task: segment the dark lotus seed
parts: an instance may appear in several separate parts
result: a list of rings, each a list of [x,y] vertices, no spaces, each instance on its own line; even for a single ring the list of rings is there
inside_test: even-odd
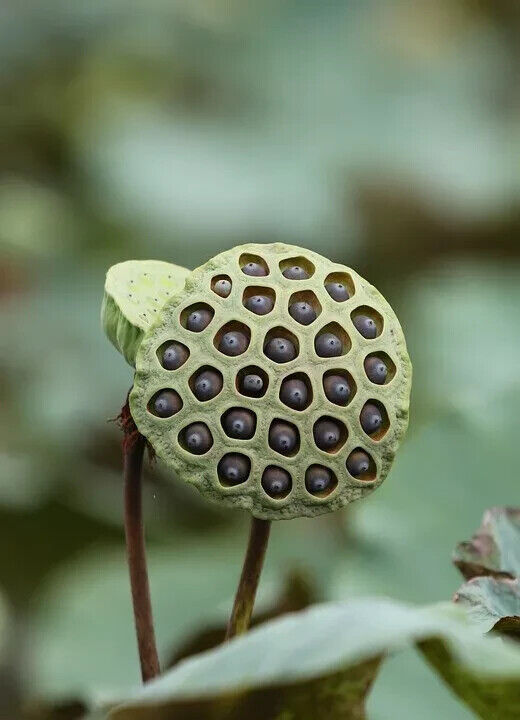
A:
[[[217,280],[214,284],[214,292],[218,295],[224,298],[228,297],[231,291],[232,285],[230,281],[224,278]]]
[[[249,262],[242,267],[242,271],[247,275],[252,276],[266,276],[267,274],[266,269],[259,263],[253,262]]]
[[[264,349],[265,355],[275,362],[280,363],[285,363],[294,359],[297,355],[295,346],[291,340],[281,337],[276,337],[269,340]]]
[[[238,453],[230,453],[223,456],[219,462],[217,470],[220,480],[226,484],[231,485],[237,485],[246,481],[249,475],[250,469],[250,460],[245,456]]]
[[[325,284],[326,289],[329,294],[335,301],[340,302],[348,300],[350,296],[348,290],[344,284],[339,282],[330,282]]]
[[[370,466],[370,458],[368,454],[361,450],[354,450],[347,459],[346,464],[348,472],[354,477],[362,476],[369,472]]]
[[[373,434],[381,427],[383,420],[381,412],[375,404],[371,403],[366,403],[361,412],[360,417],[361,428],[369,435]]]
[[[248,410],[236,408],[231,410],[226,413],[223,419],[223,426],[226,433],[229,437],[240,439],[250,439],[254,434],[256,426],[256,419],[254,413]]]
[[[363,315],[358,315],[353,318],[353,323],[356,328],[362,336],[368,339],[374,339],[377,335],[377,327],[375,321],[371,318],[367,316]]]
[[[272,310],[274,305],[273,300],[269,296],[261,295],[255,295],[247,299],[246,304],[247,309],[258,315],[263,315],[268,314]]]
[[[299,280],[308,279],[309,275],[305,269],[300,266],[295,265],[288,267],[284,270],[282,274],[288,279],[295,280]]]
[[[309,493],[314,494],[318,494],[327,490],[333,482],[333,477],[330,470],[320,465],[314,465],[309,467],[305,475],[305,486]]]
[[[216,396],[222,390],[223,382],[221,375],[217,372],[213,370],[205,370],[197,375],[194,381],[193,391],[196,398],[201,401],[206,401]]]
[[[316,422],[313,432],[316,445],[322,450],[328,450],[334,448],[340,440],[341,432],[339,425],[331,420],[323,419]]]
[[[247,336],[242,331],[230,331],[225,333],[220,340],[218,348],[221,352],[229,356],[237,356],[245,352],[249,343]]]
[[[325,332],[317,336],[315,340],[315,349],[318,356],[323,357],[330,357],[341,356],[343,349],[341,340],[334,334],[329,332]]]
[[[300,324],[307,325],[311,324],[317,317],[315,310],[309,303],[304,301],[300,302],[294,302],[289,307],[289,312],[293,319],[300,323]]]
[[[275,421],[271,426],[269,432],[269,444],[272,449],[284,455],[291,453],[296,448],[298,441],[298,437],[297,432],[293,426],[287,423],[280,421]]]
[[[263,474],[261,484],[267,494],[273,498],[278,497],[287,493],[291,486],[291,478],[288,472],[281,468],[273,466],[266,468]]]
[[[388,370],[383,360],[375,356],[372,356],[365,359],[364,365],[366,374],[369,380],[374,383],[382,386],[386,381]]]
[[[172,390],[164,390],[157,395],[153,402],[154,411],[156,415],[162,418],[170,417],[179,411],[183,405],[178,393]]]
[[[213,317],[213,311],[207,308],[201,308],[189,314],[186,323],[186,328],[191,331],[196,332],[200,332],[208,326]]]
[[[209,450],[213,443],[212,436],[208,428],[204,423],[196,422],[186,427],[183,433],[185,443],[189,452],[199,455],[203,454]]]
[[[189,353],[188,349],[182,343],[174,342],[167,346],[163,353],[162,362],[163,367],[168,370],[174,370],[179,368],[188,359]]]
[[[305,383],[299,379],[289,379],[282,382],[280,393],[280,399],[284,404],[293,409],[299,410],[303,409],[307,406],[308,394],[308,389]]]
[[[347,378],[340,375],[330,375],[325,377],[323,383],[326,396],[331,402],[342,406],[346,405],[350,397],[351,391]]]
[[[248,374],[243,378],[242,383],[242,391],[250,395],[259,395],[262,391],[264,386],[264,382],[261,376],[254,374]]]

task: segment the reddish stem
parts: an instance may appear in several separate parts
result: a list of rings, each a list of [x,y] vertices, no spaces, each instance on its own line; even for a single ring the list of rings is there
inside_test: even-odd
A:
[[[129,412],[128,405],[122,411],[122,425],[125,433],[123,448],[124,497],[126,545],[136,633],[143,683],[161,674],[155,637],[147,567],[144,531],[142,516],[142,483],[141,476],[146,440],[128,420]]]

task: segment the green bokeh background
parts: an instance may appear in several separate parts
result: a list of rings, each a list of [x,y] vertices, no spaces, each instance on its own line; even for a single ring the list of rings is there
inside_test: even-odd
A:
[[[0,678],[0,717],[15,718],[36,698],[74,698],[91,689],[108,694],[136,683],[138,675],[121,526],[120,432],[108,419],[116,416],[132,381],[130,370],[102,335],[98,318],[105,271],[112,263],[131,258],[157,258],[192,267],[237,243],[282,241],[302,245],[356,268],[386,295],[402,321],[415,369],[410,430],[387,482],[374,495],[346,512],[319,519],[275,524],[258,606],[269,609],[295,572],[305,578],[316,600],[374,594],[421,602],[449,599],[461,581],[449,561],[455,543],[473,533],[486,506],[519,503],[517,434],[520,277],[520,113],[518,37],[520,14],[516,0],[368,0],[360,2],[165,0],[72,2],[9,3],[0,10],[0,456],[0,605],[4,618]],[[163,658],[171,657],[195,634],[224,620],[230,608],[247,532],[247,516],[217,508],[174,479],[159,464],[146,472],[146,509],[154,603]],[[368,703],[371,720],[463,720],[473,717],[411,652],[391,660],[383,670]]]

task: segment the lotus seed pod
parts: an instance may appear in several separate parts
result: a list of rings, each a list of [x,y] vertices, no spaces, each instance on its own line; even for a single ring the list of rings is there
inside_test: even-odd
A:
[[[383,385],[387,379],[388,370],[383,360],[376,356],[371,356],[365,359],[364,365],[367,376],[372,383]]]
[[[155,322],[158,313],[165,302],[184,288],[185,282],[190,273],[188,269],[161,261],[137,261],[131,260],[114,265],[107,271],[101,314],[101,319],[104,330],[109,339],[130,365],[135,366],[135,355],[145,332]]]
[[[289,313],[297,322],[304,325],[308,325],[314,321],[317,316],[316,312],[310,303],[304,301],[292,303],[289,307]]]
[[[224,505],[247,508],[254,516],[270,520],[322,514],[342,507],[374,491],[386,478],[407,425],[411,376],[411,367],[402,330],[392,309],[376,289],[349,267],[334,263],[311,251],[278,243],[270,245],[250,244],[237,247],[215,256],[188,276],[183,291],[170,298],[157,314],[157,320],[146,333],[137,352],[135,380],[130,397],[131,412],[139,430],[177,477],[196,486],[206,497]],[[222,386],[205,406],[197,396],[197,379],[210,370],[220,375]],[[202,423],[212,438],[212,445],[201,455],[190,451],[186,429]],[[172,372],[164,367],[161,358],[166,346],[180,342],[189,352],[186,361]],[[214,316],[203,332],[191,332],[185,324],[190,312],[209,305]],[[153,404],[161,391],[176,392],[178,411],[160,418]],[[379,357],[389,370],[384,384],[376,384],[366,374],[365,359]],[[273,308],[267,315],[257,315],[245,306],[246,299],[260,294],[273,299]],[[308,302],[317,314],[312,323],[304,325],[287,310],[293,303]],[[354,322],[361,314],[376,320],[377,337],[367,340]],[[331,296],[326,286],[333,282],[345,286],[349,298],[339,302]],[[233,289],[226,298],[215,292],[216,281],[228,277]],[[286,277],[283,271],[296,266],[303,268],[307,277],[296,281]]]
[[[162,366],[168,370],[175,370],[185,363],[189,356],[189,351],[187,347],[181,343],[175,342],[167,345],[162,354]]]
[[[254,295],[246,300],[246,307],[252,312],[258,315],[265,315],[269,313],[273,308],[274,303],[270,297],[265,295]]]

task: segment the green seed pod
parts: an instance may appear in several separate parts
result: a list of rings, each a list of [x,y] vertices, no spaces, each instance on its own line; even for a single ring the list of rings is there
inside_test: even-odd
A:
[[[101,314],[102,325],[109,339],[130,365],[134,366],[136,353],[145,332],[155,321],[164,303],[182,289],[190,271],[185,268],[165,262],[152,260],[144,261],[131,260],[114,265],[107,271]]]
[[[379,292],[353,270],[307,250],[279,243],[270,245],[248,244],[219,254],[190,274],[183,291],[171,297],[157,314],[157,321],[148,329],[137,352],[135,383],[130,398],[131,413],[140,431],[162,459],[182,479],[195,485],[205,496],[219,503],[248,509],[254,516],[271,520],[314,515],[335,510],[373,491],[386,477],[407,425],[412,372],[403,333],[393,310]],[[212,398],[200,400],[193,391],[194,378],[209,366],[222,376],[222,390]],[[177,391],[183,406],[168,418],[159,417],[150,411],[150,401],[163,387]],[[203,423],[213,441],[202,456],[190,451],[182,431],[196,423]],[[161,351],[174,341],[188,347],[188,359],[173,372],[160,365]],[[189,332],[184,321],[188,308],[208,306],[215,312],[210,323],[199,332]],[[371,382],[364,365],[367,357],[383,358],[388,371],[384,384]],[[311,302],[317,317],[307,326],[293,317],[288,308],[300,299]],[[273,308],[265,315],[252,313],[243,301],[260,293],[273,299]],[[303,407],[293,407],[282,399],[295,380],[302,381],[307,400]],[[353,321],[361,315],[375,319],[376,337],[365,338]],[[331,334],[340,340],[339,354],[320,354],[320,338]],[[276,338],[291,344],[295,350],[281,360],[273,353],[265,352]],[[285,425],[292,429],[295,441],[287,451],[275,441]],[[215,278],[228,278],[231,289],[225,298],[214,291]],[[382,420],[376,429],[367,427],[367,408],[377,408]],[[240,337],[240,352],[229,353],[223,337]],[[344,290],[341,301],[330,294],[331,283],[340,284]],[[305,270],[296,275],[294,266]],[[242,433],[235,426],[248,426]]]

